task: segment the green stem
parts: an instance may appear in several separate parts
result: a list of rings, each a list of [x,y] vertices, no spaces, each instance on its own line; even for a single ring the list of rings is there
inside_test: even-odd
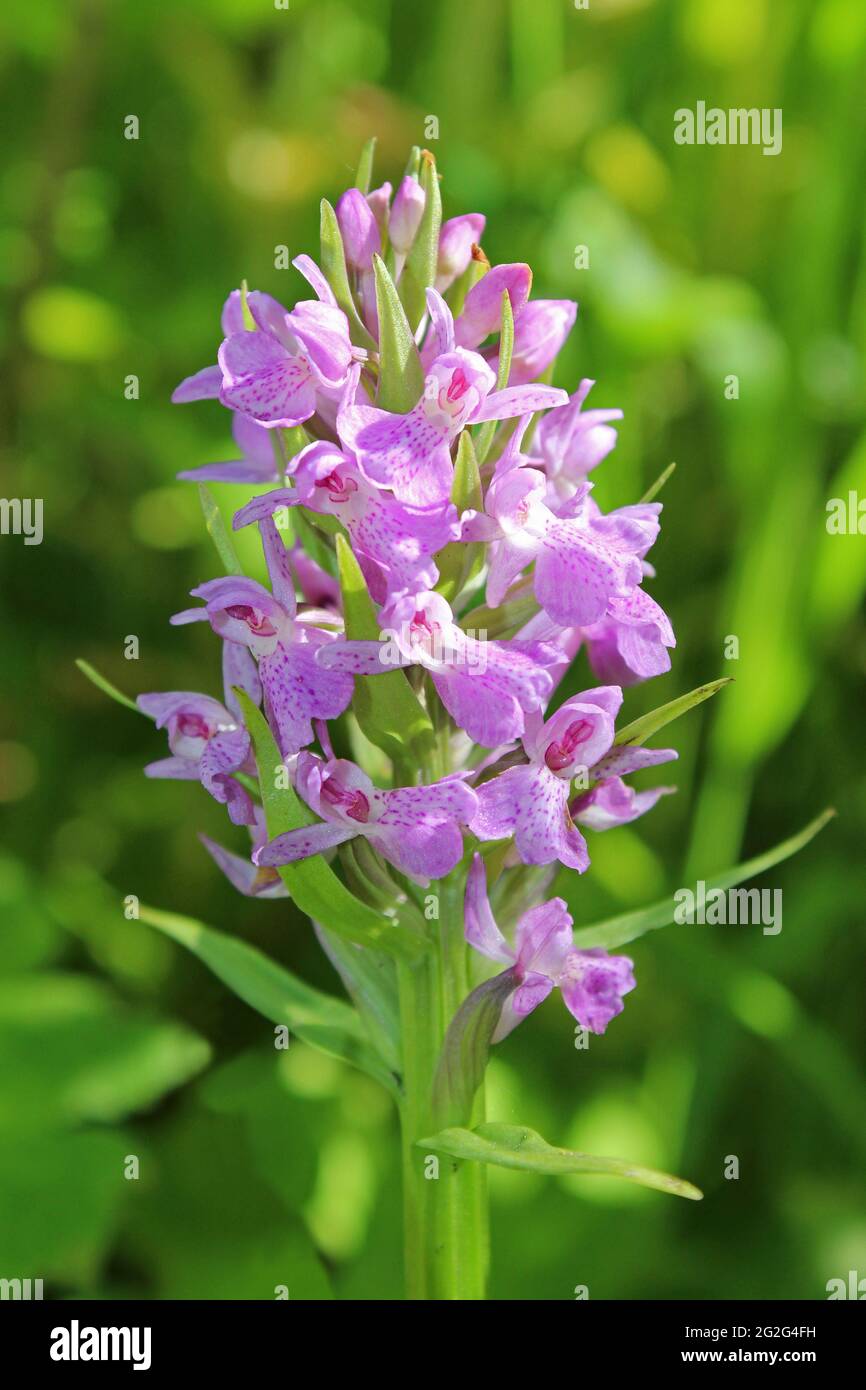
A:
[[[404,1070],[404,1098],[401,1110],[405,1224],[406,1296],[413,1300],[482,1300],[485,1296],[489,1240],[485,1166],[428,1155],[414,1141],[434,1131],[435,1123],[431,1105],[432,1082],[447,1024],[468,991],[462,905],[463,876],[458,869],[439,884],[439,934],[435,946],[418,964],[398,966]],[[473,1124],[483,1120],[483,1094],[479,1094]]]

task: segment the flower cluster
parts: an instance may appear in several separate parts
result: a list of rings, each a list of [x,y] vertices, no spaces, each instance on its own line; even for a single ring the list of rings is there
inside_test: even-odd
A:
[[[240,458],[182,473],[182,478],[248,484],[259,490],[233,517],[234,529],[258,526],[268,584],[237,574],[207,579],[191,592],[200,603],[175,615],[173,624],[206,621],[222,643],[224,702],[188,691],[141,695],[138,704],[167,731],[171,756],[146,768],[150,776],[196,778],[252,836],[251,858],[204,842],[236,888],[249,895],[285,895],[278,868],[363,838],[383,869],[410,890],[468,865],[464,934],[476,951],[507,966],[513,983],[495,1036],[502,1037],[556,986],[582,1026],[601,1033],[635,984],[628,959],[573,948],[569,913],[558,897],[524,912],[510,946],[495,923],[488,899],[482,846],[499,841],[505,897],[510,867],[557,865],[583,873],[591,861],[584,833],[627,823],[649,810],[668,787],[639,792],[622,779],[677,755],[616,742],[623,686],[666,671],[674,638],[668,618],[644,587],[661,511],[657,502],[600,510],[590,475],[615,446],[618,410],[584,409],[592,381],[583,379],[574,394],[544,383],[578,311],[570,301],[534,299],[528,264],[490,265],[481,247],[485,217],[472,213],[439,223],[432,210],[428,156],[424,183],[416,165],[397,188],[350,189],[338,200],[329,257],[293,261],[314,294],[287,308],[262,291],[233,291],[224,304],[217,360],[179,385],[174,401],[217,400],[230,411]],[[359,763],[335,754],[332,722],[352,710],[357,681],[373,692],[389,676],[402,682],[436,735],[437,762],[400,763],[403,785],[379,786]],[[316,820],[269,839],[261,806],[250,792],[257,769],[236,691],[262,708],[296,792]],[[334,548],[338,534],[347,541],[378,618],[379,636],[359,635],[344,605]],[[558,700],[560,682],[581,648],[597,685]],[[418,386],[398,411],[382,394],[398,356],[403,382]],[[433,234],[433,256],[419,254]]]

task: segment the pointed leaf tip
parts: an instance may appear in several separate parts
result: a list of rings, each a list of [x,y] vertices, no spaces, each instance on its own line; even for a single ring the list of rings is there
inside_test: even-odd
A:
[[[691,1183],[663,1172],[617,1158],[599,1157],[550,1145],[536,1132],[524,1126],[488,1123],[471,1130],[457,1127],[446,1128],[436,1135],[416,1141],[416,1146],[444,1153],[461,1160],[487,1163],[503,1167],[551,1175],[578,1174],[616,1177],[690,1200],[701,1200],[704,1194]]]

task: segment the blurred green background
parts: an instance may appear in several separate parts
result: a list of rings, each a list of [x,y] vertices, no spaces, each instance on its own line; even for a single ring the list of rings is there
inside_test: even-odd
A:
[[[626,695],[631,715],[724,673],[737,683],[675,727],[678,791],[637,827],[592,837],[593,870],[566,890],[578,924],[648,901],[787,837],[829,803],[840,816],[802,856],[758,883],[784,892],[784,931],[774,938],[753,927],[669,927],[632,948],[640,986],[605,1038],[578,1052],[567,1012],[550,1004],[495,1051],[490,1116],[535,1127],[551,1141],[650,1162],[696,1181],[707,1199],[694,1205],[605,1180],[554,1180],[493,1170],[493,1298],[568,1300],[582,1283],[594,1298],[824,1298],[827,1279],[866,1269],[864,1017],[864,536],[827,534],[826,500],[866,489],[866,260],[864,248],[866,10],[860,0],[595,0],[585,12],[566,0],[293,0],[286,11],[265,0],[6,0],[0,20],[4,160],[0,184],[2,495],[45,498],[44,544],[0,536],[4,617],[0,734],[0,1058],[0,1277],[43,1277],[49,1296],[232,1297],[399,1298],[401,1286],[396,1119],[374,1084],[298,1043],[275,1055],[271,1026],[231,997],[197,962],[122,913],[127,894],[239,934],[324,988],[338,987],[309,930],[289,906],[236,896],[196,841],[198,829],[242,848],[221,810],[195,784],[146,783],[140,768],[164,749],[149,723],[107,702],[73,667],[87,657],[125,690],[219,689],[218,648],[208,631],[167,627],[190,587],[217,572],[192,486],[173,482],[177,469],[233,455],[228,415],[213,403],[174,409],[168,394],[181,377],[214,360],[221,300],[242,278],[290,303],[305,287],[293,271],[274,270],[274,247],[317,253],[317,200],[349,185],[363,140],[379,135],[378,175],[397,179],[411,143],[429,143],[438,157],[446,212],[485,211],[490,259],[531,261],[537,294],[578,298],[579,322],[556,370],[559,385],[596,377],[592,405],[624,407],[619,446],[595,477],[603,507],[634,500],[672,459],[653,591],[672,615],[679,641],[671,674]],[[674,145],[673,109],[697,103],[783,108],[784,152]],[[739,1181],[724,1180],[726,1156],[739,1157]],[[127,375],[140,377],[140,399],[124,398]],[[124,139],[126,116],[139,117],[140,139]],[[123,657],[128,636],[139,638],[138,661]],[[228,513],[244,490],[218,493]]]

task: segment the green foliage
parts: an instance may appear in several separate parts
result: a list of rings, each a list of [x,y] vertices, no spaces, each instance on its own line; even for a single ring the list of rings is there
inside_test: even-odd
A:
[[[699,687],[683,696],[647,713],[619,730],[615,738],[615,746],[640,746],[655,733],[716,693],[729,683],[732,678],[723,678]]]
[[[200,483],[198,488],[203,513],[207,530],[213,542],[226,573],[232,575],[240,575],[244,572],[219,508],[209,488]]]
[[[442,206],[435,158],[428,150],[422,150],[420,156],[420,184],[426,196],[424,210],[415,240],[407,258],[400,284],[400,294],[412,332],[416,329],[426,309],[426,290],[435,284],[439,235],[442,219]]]
[[[404,771],[410,774],[429,753],[433,745],[434,733],[429,717],[409,684],[405,672],[398,668],[372,676],[356,676],[352,710],[364,735],[391,758]],[[379,640],[380,626],[362,572],[350,547],[343,537],[337,537],[337,552],[347,638],[358,640]]]
[[[512,973],[507,971],[484,982],[469,994],[455,1014],[447,1030],[434,1077],[432,1101],[436,1123],[447,1125],[464,1123],[471,1117],[474,1098],[486,1072],[492,1039],[504,1003],[516,986]]]
[[[672,896],[656,904],[581,928],[574,933],[575,944],[582,949],[601,947],[612,950],[675,921],[676,897]],[[837,813],[827,809],[800,832],[779,845],[723,873],[712,875],[705,882],[705,891],[709,893],[716,889],[726,890],[762,873],[801,851]]]
[[[285,1025],[302,1040],[365,1071],[396,1095],[394,1077],[383,1066],[370,1047],[356,1011],[340,1000],[311,987],[249,945],[191,919],[149,908],[141,908],[140,918],[191,951],[225,984],[246,1003],[275,1023]]]
[[[437,554],[436,561],[440,574],[436,588],[450,602],[456,598],[480,566],[483,559],[483,547],[478,543],[471,544],[451,542]],[[481,510],[483,505],[482,489],[478,461],[469,430],[460,435],[457,451],[451,497],[459,515],[469,509]]]
[[[464,1161],[479,1162],[549,1175],[586,1174],[617,1177],[670,1194],[700,1201],[703,1194],[690,1183],[664,1173],[619,1159],[593,1156],[549,1145],[538,1133],[525,1127],[505,1124],[483,1124],[471,1130],[459,1127],[449,1127],[432,1137],[419,1140],[417,1145]]]
[[[351,292],[342,237],[334,208],[323,198],[320,209],[321,217],[320,231],[321,267],[333,290],[339,305],[348,318],[351,338],[354,343],[368,350],[375,350],[376,345],[360,318]]]
[[[376,401],[379,408],[404,415],[418,403],[424,388],[424,375],[412,330],[392,279],[382,259],[378,255],[373,258],[379,328],[379,373]]]

